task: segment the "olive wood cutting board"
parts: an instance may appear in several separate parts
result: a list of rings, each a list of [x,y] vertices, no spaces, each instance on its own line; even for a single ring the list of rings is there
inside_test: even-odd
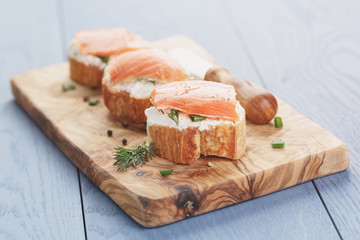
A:
[[[124,128],[120,122],[114,121],[102,101],[101,90],[95,90],[76,84],[76,90],[63,92],[62,85],[73,83],[69,76],[69,67],[67,63],[64,63],[31,71],[14,76],[12,80],[12,90],[16,100],[51,139],[82,172],[97,186],[108,195],[126,212],[141,225],[151,227],[167,224],[261,196],[299,184],[313,179],[344,170],[349,166],[348,150],[343,142],[292,108],[278,98],[279,106],[278,116],[282,117],[284,126],[276,129],[273,124],[257,125],[247,122],[247,142],[246,155],[239,160],[234,161],[216,157],[202,157],[191,166],[175,164],[167,160],[156,157],[144,165],[124,172],[118,172],[113,159],[114,147],[122,146],[122,139],[126,138],[128,142],[127,147],[133,147],[147,140],[146,131],[132,127]],[[153,43],[157,46],[165,48],[180,47],[188,48],[212,62],[212,57],[201,47],[185,36],[175,36]],[[283,139],[286,145],[284,149],[273,149],[270,141],[275,139]],[[101,101],[97,106],[90,106],[82,99],[86,96],[97,98]],[[174,169],[173,175],[160,176],[159,169]],[[113,137],[107,136],[107,130],[113,130]],[[214,164],[211,168],[207,165],[210,161]]]

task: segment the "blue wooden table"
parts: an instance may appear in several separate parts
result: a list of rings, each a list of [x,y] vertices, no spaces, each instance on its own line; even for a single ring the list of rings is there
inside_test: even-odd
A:
[[[9,1],[0,1],[0,92],[0,239],[236,239],[360,239],[360,27],[360,1],[347,1],[230,1],[171,1],[121,1],[19,0]],[[74,166],[15,102],[10,89],[10,78],[17,73],[66,61],[65,46],[78,30],[105,27],[125,27],[149,40],[155,40],[177,34],[187,35],[207,49],[219,63],[235,75],[247,79],[268,89],[308,117],[344,141],[349,149],[351,165],[347,171],[312,181],[263,197],[162,227],[147,229],[137,224],[108,197],[98,189]]]

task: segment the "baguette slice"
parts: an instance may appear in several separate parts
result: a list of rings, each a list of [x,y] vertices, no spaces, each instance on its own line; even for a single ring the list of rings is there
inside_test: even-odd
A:
[[[132,95],[128,91],[129,84],[117,84],[117,86],[112,86],[110,82],[107,77],[104,77],[102,87],[104,103],[109,110],[112,116],[117,120],[122,122],[133,123],[138,124],[146,122],[146,117],[144,113],[145,109],[150,107],[151,103],[148,96],[143,98],[137,98]],[[107,76],[107,74],[104,75]]]
[[[209,156],[210,155],[214,156],[218,156],[231,159],[240,159],[244,155],[246,147],[246,124],[245,117],[240,120],[242,121],[237,121],[234,125],[230,124],[221,124],[211,128],[211,129],[200,132],[200,153],[205,156]]]
[[[178,81],[182,81],[186,79],[187,75],[184,69],[166,52],[158,49],[143,49],[135,51],[128,52],[117,56],[113,56],[105,70],[102,84],[104,101],[112,116],[121,121],[125,121],[129,123],[146,123],[146,117],[143,111],[151,106],[150,95],[153,89],[157,86],[162,85],[167,82]]]
[[[70,67],[70,77],[75,81],[86,86],[101,87],[104,68],[105,68],[110,57],[116,55],[129,51],[150,47],[149,43],[145,41],[139,36],[135,35],[128,30],[119,28],[120,29],[98,29],[81,31],[76,33],[73,40],[67,45],[67,51]]]
[[[75,58],[69,57],[70,75],[71,78],[75,81],[83,85],[94,87],[100,87],[101,85],[103,74],[103,69],[101,66],[93,64],[87,64],[87,65],[83,62],[76,60]]]
[[[155,153],[163,158],[170,160],[176,163],[187,164],[191,164],[195,162],[199,158],[200,154],[200,140],[201,136],[198,127],[189,127],[181,131],[175,128],[171,128],[167,126],[156,125],[152,125],[147,129],[148,133],[151,138],[155,148]]]
[[[207,156],[212,155],[232,159],[239,159],[245,154],[246,144],[246,129],[245,114],[239,103],[237,105],[237,111],[239,115],[239,120],[234,122],[232,121],[219,120],[219,121],[207,119],[201,122],[193,122],[189,123],[189,121],[183,125],[176,126],[175,122],[170,121],[168,116],[159,112],[153,106],[145,111],[147,117],[147,129],[150,142],[153,142],[156,149],[156,154],[163,158],[167,159],[176,163],[191,164],[195,162],[202,155]],[[185,122],[189,116],[185,114],[180,114],[179,121]]]

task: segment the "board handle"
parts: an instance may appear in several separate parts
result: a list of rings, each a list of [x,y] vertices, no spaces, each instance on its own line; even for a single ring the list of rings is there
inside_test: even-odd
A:
[[[266,90],[258,87],[256,87],[246,80],[238,78],[231,76],[227,70],[222,67],[218,66],[214,66],[207,71],[205,78],[205,80],[223,83],[226,84],[233,85],[235,89],[237,94],[237,98],[242,106],[245,110],[247,118],[251,121],[257,124],[265,124],[273,119],[277,112],[278,106],[276,98],[272,94]]]

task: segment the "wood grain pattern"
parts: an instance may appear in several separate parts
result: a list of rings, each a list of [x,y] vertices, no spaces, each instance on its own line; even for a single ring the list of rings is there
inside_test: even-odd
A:
[[[0,114],[9,118],[0,118],[0,139],[1,145],[0,149],[2,153],[0,175],[0,239],[22,239],[26,238],[33,239],[81,239],[84,235],[80,196],[77,170],[73,165],[45,135],[15,102],[11,101],[0,105]]]
[[[281,191],[225,208],[195,217],[157,228],[145,228],[134,221],[105,194],[91,183],[89,179],[82,174],[81,179],[86,217],[87,231],[88,236],[95,239],[150,239],[155,240],[160,238],[169,239],[212,240],[224,239],[228,240],[245,239],[249,240],[260,239],[339,239],[337,234],[324,210],[317,194],[313,189],[313,184],[309,182]]]
[[[360,210],[358,202],[360,201],[360,174],[359,161],[360,145],[359,119],[360,115],[359,106],[360,98],[359,94],[360,84],[359,78],[360,72],[360,30],[357,26],[359,18],[360,5],[359,1],[337,2],[329,2],[320,0],[310,4],[299,1],[294,1],[290,4],[275,4],[264,1],[261,5],[251,3],[241,4],[236,2],[224,3],[224,7],[232,21],[244,23],[236,26],[261,75],[264,82],[269,89],[314,121],[320,124],[344,141],[348,147],[351,161],[350,169],[342,173],[315,180],[314,184],[323,200],[324,204],[327,208],[340,237],[344,239],[357,239],[360,234]]]
[[[120,145],[122,137],[128,138],[129,148],[146,141],[146,133],[132,128],[123,129],[120,123],[112,120],[102,102],[95,107],[89,106],[83,100],[84,95],[101,98],[100,92],[78,85],[76,91],[62,92],[60,85],[71,81],[68,76],[68,64],[61,64],[15,76],[12,80],[13,93],[16,99],[59,147],[95,184],[106,193],[134,219],[142,225],[151,227],[165,224],[210,211],[260,196],[316,178],[346,169],[349,165],[346,147],[341,141],[294,110],[279,99],[279,114],[287,124],[281,129],[277,129],[271,124],[261,126],[247,123],[248,146],[246,156],[239,161],[231,161],[214,157],[201,158],[196,164],[189,166],[177,165],[163,159],[156,158],[141,168],[119,173],[113,165],[112,155],[114,146]],[[286,149],[272,149],[270,141],[279,138],[285,139]],[[157,170],[174,168],[174,174],[165,178],[161,176]],[[114,130],[114,137],[110,138],[106,135],[107,128]],[[212,168],[207,167],[208,160],[215,164]],[[167,41],[177,41],[176,37]]]
[[[86,222],[87,235],[89,239],[107,238],[151,239],[167,238],[176,239],[218,239],[226,237],[228,239],[258,239],[339,239],[331,220],[313,184],[309,183],[298,185],[285,191],[280,191],[260,198],[207,214],[192,218],[159,228],[145,229],[134,222],[105,194],[82,175],[80,182],[83,190],[84,215]],[[110,7],[93,0],[72,1],[62,0],[65,15],[64,24],[66,38],[70,41],[77,30],[98,27],[111,27],[126,26],[135,32],[143,35],[145,39],[154,40],[167,36],[181,33],[185,34],[198,42],[212,54],[220,65],[226,67],[233,75],[242,77],[264,87],[248,53],[239,40],[234,27],[240,24],[244,25],[256,23],[257,15],[253,15],[252,21],[232,21],[228,17],[228,13],[222,10],[224,2],[215,0],[205,1],[206,0],[193,1],[185,0],[177,3],[174,11],[174,2],[157,0],[149,1],[127,1],[126,3],[113,0],[107,2]],[[136,14],[127,9],[137,9]],[[86,5],[85,9],[77,7]],[[258,30],[253,27],[253,33]],[[243,9],[241,5],[238,9]],[[203,10],[206,5],[206,11]]]
[[[13,99],[10,89],[10,79],[14,74],[47,65],[57,63],[62,60],[61,44],[57,17],[56,1],[41,0],[35,2],[19,1],[5,2],[0,0],[0,29],[2,33],[0,39],[1,64],[0,75],[0,150],[1,154],[0,163],[0,239],[84,239],[84,226],[81,208],[81,195],[79,189],[77,169],[51,141]]]

